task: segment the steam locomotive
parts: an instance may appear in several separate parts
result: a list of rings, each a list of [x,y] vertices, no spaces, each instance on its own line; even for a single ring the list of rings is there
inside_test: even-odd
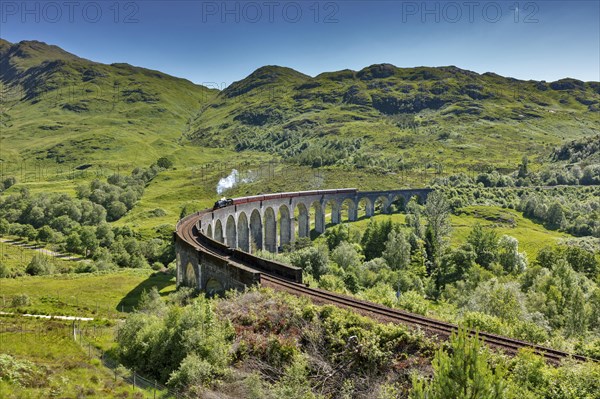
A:
[[[234,203],[233,199],[229,198],[221,198],[220,200],[216,201],[213,207],[213,210],[219,209],[228,206],[233,205]]]

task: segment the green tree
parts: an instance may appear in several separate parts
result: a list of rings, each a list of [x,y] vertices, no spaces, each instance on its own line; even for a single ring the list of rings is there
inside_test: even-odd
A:
[[[39,241],[49,243],[47,242],[52,242],[53,238],[54,238],[55,234],[54,230],[50,227],[48,226],[44,226],[39,229],[38,228],[37,236],[37,240]]]
[[[498,247],[498,241],[499,239],[497,233],[492,229],[484,229],[481,224],[477,223],[470,232],[467,238],[467,242],[472,245],[474,252],[475,250],[476,257],[475,261],[480,265],[488,269],[496,259]]]
[[[74,232],[68,235],[65,243],[65,247],[67,251],[74,253],[83,254],[84,248],[81,240],[78,233]]]
[[[144,290],[140,296],[140,299],[136,308],[136,311],[140,313],[150,314],[158,316],[164,316],[168,310],[166,304],[161,297],[156,286],[153,286],[150,291]]]
[[[82,227],[79,235],[81,243],[82,248],[85,256],[87,257],[93,254],[98,247],[99,246],[99,242],[96,236],[96,229],[92,226],[85,226]]]
[[[111,222],[119,219],[127,212],[127,208],[126,205],[119,201],[114,201],[109,204],[107,211],[107,216]]]
[[[390,219],[387,219],[381,222],[376,221],[375,219],[371,219],[365,231],[361,240],[361,244],[363,248],[363,252],[366,260],[369,260],[380,257],[385,249],[386,241],[392,229],[399,227],[394,225]]]
[[[115,236],[113,231],[111,227],[108,223],[100,223],[96,228],[96,236],[98,240],[100,245],[104,247],[110,247],[114,241]]]
[[[45,213],[43,208],[39,206],[33,206],[29,211],[29,213],[26,218],[25,222],[28,223],[37,228],[41,227],[45,222]]]
[[[50,226],[55,230],[67,235],[71,234],[75,230],[79,227],[79,223],[76,222],[66,215],[62,215],[55,218],[50,222]]]
[[[581,288],[577,286],[574,288],[572,298],[571,296],[569,306],[566,312],[565,331],[567,336],[580,336],[587,331],[588,321],[588,316],[586,311],[588,308],[586,299]]]
[[[546,227],[552,230],[556,230],[562,228],[566,224],[566,220],[563,208],[558,202],[554,202],[548,209],[546,216]]]
[[[10,224],[6,219],[2,218],[1,220],[0,218],[0,236],[9,234],[10,230]]]
[[[441,290],[445,286],[456,281],[463,280],[475,263],[476,256],[471,245],[467,243],[454,250],[450,250],[442,257],[440,269],[436,272],[435,276],[438,283],[438,290]]]
[[[478,336],[469,337],[466,330],[462,329],[457,333],[453,333],[450,340],[451,349],[450,354],[442,348],[438,350],[433,361],[434,378],[430,381],[413,375],[413,389],[409,397],[414,399],[506,399],[507,386],[504,380],[505,371],[499,364],[493,369],[489,363],[490,358],[489,351],[482,344]]]
[[[290,257],[292,265],[302,268],[306,272],[311,274],[318,280],[320,276],[327,273],[328,267],[328,253],[326,247],[315,247],[311,246],[292,253]]]
[[[529,172],[528,168],[529,162],[529,161],[527,156],[523,156],[521,164],[519,165],[518,176],[520,178],[524,178],[528,176]]]
[[[388,235],[384,250],[382,255],[389,267],[393,270],[405,270],[409,265],[411,258],[411,247],[406,239],[404,234],[396,229],[393,229]]]
[[[524,271],[528,265],[527,254],[519,252],[518,241],[516,238],[507,235],[503,235],[498,242],[498,261],[507,273],[520,273]]]
[[[358,277],[356,275],[353,271],[349,271],[351,272],[347,272],[344,276],[344,283],[346,287],[351,293],[356,294],[359,290],[360,289]],[[599,318],[599,326],[600,324],[600,316]],[[600,310],[598,313],[600,314]],[[600,298],[600,293],[599,296]]]
[[[349,226],[346,224],[340,224],[333,227],[334,228],[327,229],[324,235],[329,249],[332,252],[341,242],[349,240]]]
[[[450,206],[444,194],[440,191],[435,191],[428,195],[425,210],[425,214],[428,223],[426,233],[426,238],[429,243],[430,252],[429,253],[431,261],[435,263],[439,261],[439,257],[443,253],[447,243],[447,238],[451,230],[449,217],[450,215]]]
[[[414,233],[417,238],[422,239],[424,238],[424,227],[421,220],[422,208],[418,203],[414,197],[408,202],[406,207],[407,215],[406,219],[406,223],[412,228]]]
[[[136,193],[133,189],[126,189],[119,197],[119,201],[124,204],[125,204],[126,208],[129,210],[133,208],[138,199],[138,195]]]
[[[466,307],[467,309],[488,314],[513,323],[528,317],[525,295],[521,291],[517,282],[499,282],[497,278],[492,279],[481,283],[470,293]]]
[[[577,246],[566,246],[561,248],[561,253],[563,253],[565,258],[574,270],[585,274],[589,279],[597,279],[600,271],[600,259],[592,252]],[[596,281],[600,284],[600,279]]]
[[[343,240],[331,253],[331,260],[341,267],[345,270],[353,266],[357,266],[361,264],[362,260],[361,256],[354,245],[347,242]]]
[[[37,237],[37,230],[32,226],[28,224],[24,224],[21,233],[21,237],[25,238],[29,241],[34,241]]]

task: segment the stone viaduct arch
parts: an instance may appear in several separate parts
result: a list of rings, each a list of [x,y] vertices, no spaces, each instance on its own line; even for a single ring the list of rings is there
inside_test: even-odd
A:
[[[249,226],[247,217],[244,212],[240,212],[238,216],[237,223],[237,227],[238,247],[242,250],[248,252],[250,251],[249,230]]]

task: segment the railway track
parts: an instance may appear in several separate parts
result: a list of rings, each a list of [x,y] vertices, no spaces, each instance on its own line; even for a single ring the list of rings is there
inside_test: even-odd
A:
[[[263,272],[260,276],[261,286],[287,292],[294,295],[307,297],[317,304],[330,304],[348,309],[384,322],[400,323],[405,325],[422,329],[429,333],[446,338],[459,329],[456,325],[415,314],[401,310],[389,308],[384,306],[345,295],[335,293],[320,289],[310,288],[304,285],[273,276]],[[531,348],[534,352],[552,363],[557,364],[563,360],[570,358],[580,361],[587,361],[592,360],[580,355],[570,353],[491,333],[468,330],[469,335],[477,335],[490,346],[504,351],[510,354],[516,354],[520,349]],[[204,246],[198,239],[199,232],[196,227],[196,223],[203,213],[199,213],[194,217],[190,217],[182,221],[178,226],[177,231],[183,239],[197,248],[233,263],[252,268],[253,266],[247,262],[240,262],[230,255],[218,250]]]
[[[393,322],[411,326],[416,326],[430,332],[444,337],[448,337],[459,329],[457,325],[429,318],[401,310],[388,307],[348,296],[314,288],[309,288],[301,284],[291,282],[275,277],[261,274],[261,285],[296,295],[309,297],[317,304],[331,304],[349,309],[385,322]],[[581,361],[591,360],[586,357],[561,351],[515,339],[489,333],[472,330],[466,330],[472,336],[477,335],[490,346],[501,349],[508,353],[515,354],[521,349],[530,348],[537,354],[554,363],[558,363],[565,358],[571,358]]]

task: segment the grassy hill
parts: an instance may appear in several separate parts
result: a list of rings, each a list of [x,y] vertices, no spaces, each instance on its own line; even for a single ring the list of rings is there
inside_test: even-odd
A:
[[[524,154],[534,156],[547,152],[561,142],[595,134],[598,130],[600,83],[565,79],[556,82],[522,81],[489,73],[479,74],[454,67],[429,68],[425,67],[403,69],[387,64],[369,66],[359,71],[346,70],[321,74],[313,78],[287,68],[269,66],[258,69],[246,78],[229,86],[203,107],[190,125],[186,137],[192,142],[207,146],[266,151],[300,163],[312,166],[332,165],[359,168],[377,168],[389,171],[435,167],[458,171],[483,163],[512,170]]]
[[[105,65],[80,58],[57,47],[36,41],[26,41],[14,44],[1,40],[0,61],[2,149],[0,156],[6,164],[23,161],[80,165],[104,163],[136,166],[147,163],[162,155],[171,155],[186,168],[206,157],[197,146],[238,151],[262,152],[303,166],[316,167],[333,166],[341,170],[375,170],[384,173],[430,169],[445,173],[461,171],[485,163],[495,168],[512,170],[524,154],[534,158],[567,141],[598,134],[600,83],[567,79],[554,82],[522,81],[490,73],[480,74],[454,67],[398,68],[390,64],[373,65],[358,71],[344,70],[311,77],[289,68],[266,65],[220,92],[159,72],[124,64]]]
[[[14,44],[3,41],[0,45],[0,79],[2,94],[1,122],[2,132],[2,160],[7,163],[22,161],[76,164],[106,162],[147,164],[159,156],[175,152],[178,148],[177,140],[190,117],[215,92],[202,86],[158,72],[125,64],[106,65],[86,60],[66,52],[57,47],[34,41],[27,41]]]

